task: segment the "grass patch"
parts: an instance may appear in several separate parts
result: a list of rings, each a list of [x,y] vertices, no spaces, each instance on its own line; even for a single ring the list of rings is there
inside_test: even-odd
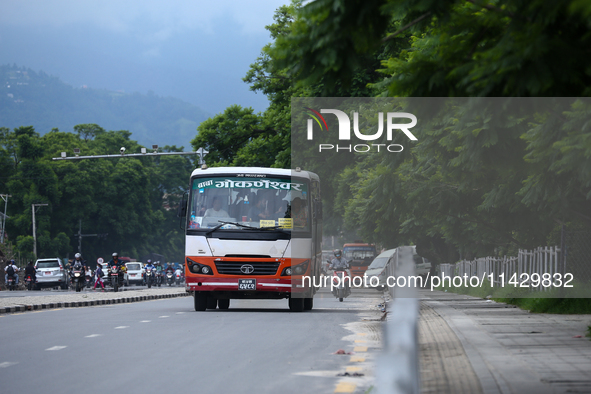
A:
[[[490,298],[496,301],[505,303],[517,306],[522,309],[535,313],[572,314],[591,314],[591,290],[589,284],[578,283],[572,288],[567,290],[558,288],[552,288],[547,291],[531,291],[527,288],[516,288],[512,286],[507,286],[503,288],[497,287],[493,288],[489,285],[484,285],[481,287],[446,287],[440,286],[437,290],[483,298]],[[564,297],[565,293],[568,297]]]

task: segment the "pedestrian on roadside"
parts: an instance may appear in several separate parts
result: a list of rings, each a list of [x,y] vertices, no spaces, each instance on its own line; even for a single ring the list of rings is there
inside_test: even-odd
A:
[[[104,284],[102,278],[103,275],[102,266],[100,263],[97,263],[97,267],[95,271],[96,280],[94,285],[93,290],[96,289],[97,284],[101,283],[100,284],[102,288],[102,291],[105,291]]]

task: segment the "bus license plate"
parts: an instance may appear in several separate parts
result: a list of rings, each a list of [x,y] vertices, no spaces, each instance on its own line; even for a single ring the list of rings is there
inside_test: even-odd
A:
[[[239,279],[238,282],[238,286],[239,290],[256,290],[256,279]]]

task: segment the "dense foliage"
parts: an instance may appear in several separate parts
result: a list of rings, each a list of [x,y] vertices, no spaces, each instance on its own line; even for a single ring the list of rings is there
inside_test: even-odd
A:
[[[223,155],[210,157],[211,164],[270,164],[272,157],[248,154],[252,148],[283,158],[288,149],[269,142],[274,136],[287,135],[289,97],[502,97],[588,97],[591,92],[591,65],[586,61],[591,49],[591,7],[588,2],[573,0],[556,1],[394,0],[353,1],[317,0],[303,4],[299,0],[278,10],[275,24],[268,27],[273,39],[247,74],[246,81],[271,99],[270,111],[253,118],[252,112],[233,107],[208,127],[210,136],[220,131],[224,140],[207,140],[211,151],[223,141],[249,140],[242,149],[227,143],[220,145]],[[473,102],[434,117],[413,148],[400,155],[342,155],[326,160],[308,159],[305,152],[291,152],[291,163],[318,172],[323,180],[326,234],[339,234],[351,230],[386,247],[413,242],[434,261],[452,261],[458,258],[511,252],[518,248],[558,242],[558,230],[562,224],[578,229],[591,227],[591,109],[589,102],[571,99],[521,114],[508,101],[497,108],[494,101]],[[227,124],[236,124],[239,138],[234,140]],[[282,159],[272,165],[288,167],[289,162]],[[507,116],[495,119],[500,110]],[[265,133],[263,125],[273,125]]]
[[[140,259],[151,252],[166,256],[171,260],[182,260],[184,252],[184,240],[174,208],[188,183],[188,177],[194,165],[186,156],[165,156],[150,158],[124,158],[69,161],[52,161],[51,157],[59,157],[62,150],[72,155],[73,148],[79,148],[84,156],[118,152],[120,147],[126,147],[126,153],[139,153],[141,146],[130,138],[131,133],[127,131],[107,131],[95,124],[82,124],[75,127],[75,133],[61,132],[55,129],[41,137],[32,127],[21,127],[11,130],[0,127],[0,191],[11,196],[8,201],[7,236],[22,260],[33,259],[32,204],[49,204],[36,208],[37,246],[38,257],[71,256],[78,251],[78,239],[75,235],[82,223],[82,234],[108,234],[100,237],[85,237],[82,241],[82,254],[91,261],[99,257],[108,257],[115,251],[122,255]],[[167,147],[163,151],[178,151],[175,146]]]

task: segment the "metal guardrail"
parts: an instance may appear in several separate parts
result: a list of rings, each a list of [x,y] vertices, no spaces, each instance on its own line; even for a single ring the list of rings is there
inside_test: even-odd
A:
[[[420,390],[419,379],[418,334],[419,302],[417,289],[408,285],[404,287],[389,287],[389,292],[394,299],[388,306],[389,311],[384,334],[384,351],[377,361],[376,376],[377,394],[418,394]],[[415,267],[413,257],[413,249],[409,246],[397,247],[393,262],[388,266],[387,275],[395,277],[402,276],[409,277],[415,275]]]

